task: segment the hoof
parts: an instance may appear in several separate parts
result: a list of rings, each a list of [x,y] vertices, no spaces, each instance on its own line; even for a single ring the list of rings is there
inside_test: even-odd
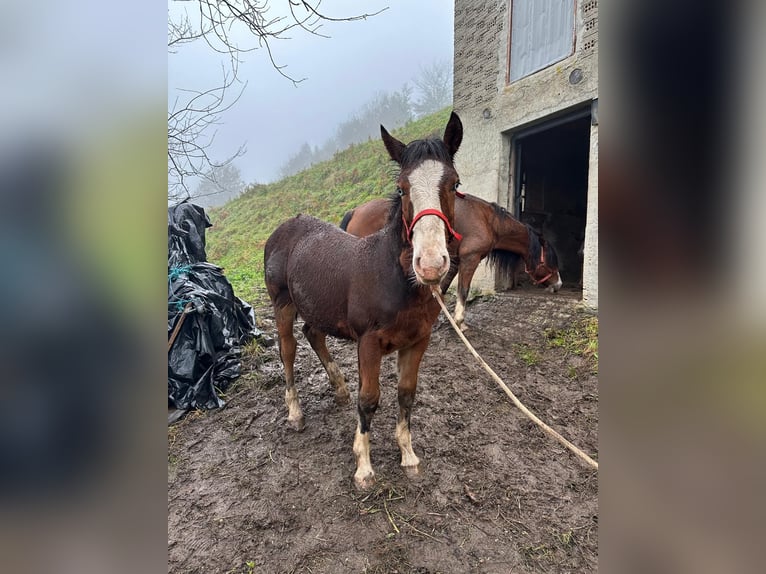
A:
[[[294,431],[299,432],[303,431],[305,428],[305,420],[303,416],[299,417],[301,418],[295,419],[288,419],[288,424]]]
[[[469,330],[469,326],[464,322],[462,323],[460,323],[459,326],[461,332],[465,332]]]
[[[337,405],[342,406],[347,406],[350,402],[350,394],[347,389],[345,392],[340,392],[335,394],[335,401]]]
[[[354,475],[354,481],[355,487],[359,490],[364,491],[368,491],[374,486],[375,482],[375,477],[374,473],[370,473],[364,476]]]
[[[411,480],[417,480],[423,477],[423,473],[422,464],[418,464],[413,466],[401,466],[407,478]]]

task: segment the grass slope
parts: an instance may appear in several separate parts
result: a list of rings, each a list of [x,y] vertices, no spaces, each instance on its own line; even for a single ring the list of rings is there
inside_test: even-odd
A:
[[[255,305],[264,304],[266,297],[263,276],[263,250],[266,240],[278,225],[298,213],[306,213],[335,224],[339,223],[345,212],[372,198],[385,196],[394,191],[393,180],[397,167],[390,160],[381,140],[377,139],[350,147],[336,154],[333,159],[315,165],[304,171],[271,184],[251,186],[242,196],[209,213],[213,226],[207,232],[207,248],[208,260],[223,267],[238,296]],[[441,136],[449,118],[450,109],[445,109],[393,131],[393,135],[406,143],[410,141],[434,135]]]

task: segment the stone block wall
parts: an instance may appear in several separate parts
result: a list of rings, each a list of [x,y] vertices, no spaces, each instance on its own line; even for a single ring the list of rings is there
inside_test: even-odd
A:
[[[560,115],[571,109],[587,105],[598,97],[598,0],[577,0],[575,22],[575,43],[573,53],[557,63],[511,83],[507,83],[509,55],[511,0],[455,0],[454,33],[454,71],[453,106],[464,124],[464,139],[456,158],[456,165],[461,177],[463,191],[511,208],[511,141],[514,130]],[[595,269],[584,269],[584,302],[593,307],[597,307],[597,189],[598,125],[591,129],[591,150],[588,199],[589,204],[584,265]],[[471,286],[478,291],[493,291],[494,279],[486,269],[479,269]]]

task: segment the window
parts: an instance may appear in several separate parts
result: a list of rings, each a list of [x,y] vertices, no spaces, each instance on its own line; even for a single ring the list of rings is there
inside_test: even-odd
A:
[[[509,76],[509,83],[542,69],[570,55],[574,48],[574,30],[575,0],[512,0],[511,17],[511,30]]]

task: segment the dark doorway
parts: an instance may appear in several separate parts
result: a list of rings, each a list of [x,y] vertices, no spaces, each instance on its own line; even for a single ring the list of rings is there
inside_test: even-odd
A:
[[[513,134],[514,175],[512,184],[514,189],[512,209],[516,217],[534,228],[553,244],[559,257],[561,277],[565,287],[582,289],[582,257],[585,234],[591,118],[590,107],[519,131]]]

